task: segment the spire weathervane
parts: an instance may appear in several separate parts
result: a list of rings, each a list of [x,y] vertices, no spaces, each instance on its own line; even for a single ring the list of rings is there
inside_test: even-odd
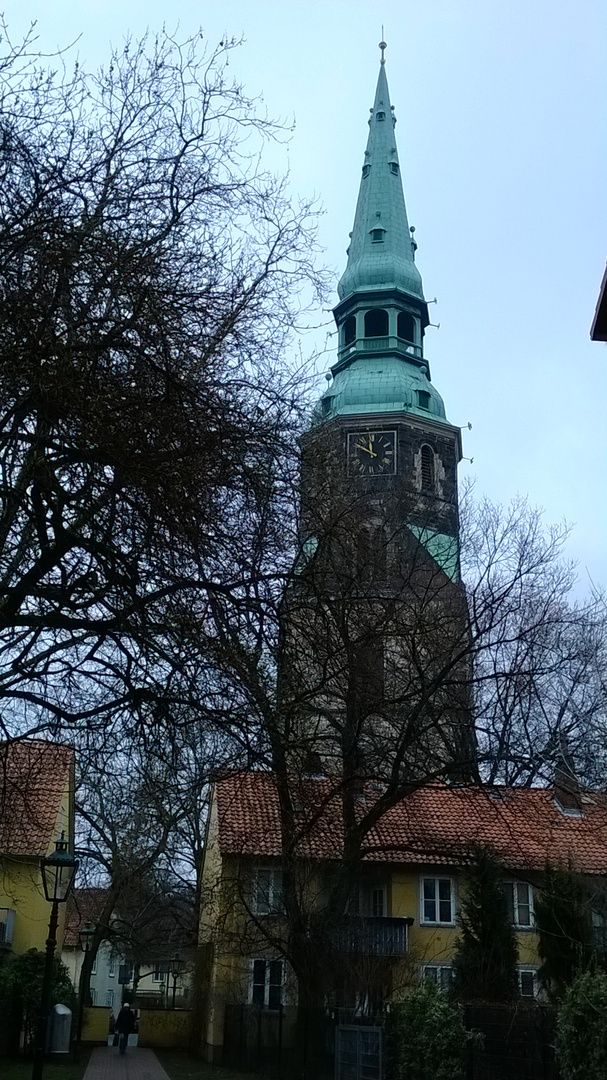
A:
[[[384,53],[387,45],[384,39],[384,28],[382,24],[382,39],[379,44],[379,47],[381,51],[381,64],[384,65],[385,61]]]

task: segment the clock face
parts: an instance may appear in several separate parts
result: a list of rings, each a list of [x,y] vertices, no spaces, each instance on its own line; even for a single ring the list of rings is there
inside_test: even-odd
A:
[[[348,470],[350,475],[370,476],[394,474],[396,470],[396,433],[392,431],[366,431],[348,433]]]

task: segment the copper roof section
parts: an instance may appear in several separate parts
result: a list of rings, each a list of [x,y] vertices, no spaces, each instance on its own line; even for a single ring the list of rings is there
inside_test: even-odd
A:
[[[62,744],[38,740],[24,740],[0,744],[0,854],[18,856],[45,856],[52,842],[62,802],[73,770],[75,757],[73,748]]]
[[[592,874],[607,874],[607,798],[602,795],[580,795],[583,816],[570,816],[556,801],[550,788],[458,787],[437,784],[420,788],[387,812],[367,837],[364,859],[375,862],[458,865],[468,860],[474,845],[488,845],[507,869],[543,869],[547,859],[554,862],[570,860],[581,871]],[[221,779],[216,785],[220,851],[225,854],[264,858],[281,857],[281,847],[278,798],[274,779],[270,773],[243,772]],[[325,778],[308,780],[308,811],[303,811],[299,850],[303,857],[337,860],[341,855],[342,833],[339,817],[338,781]],[[363,795],[367,805],[380,796],[370,784]]]

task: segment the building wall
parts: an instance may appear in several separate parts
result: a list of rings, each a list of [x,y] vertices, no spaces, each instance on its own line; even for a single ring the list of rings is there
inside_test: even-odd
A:
[[[122,1004],[122,987],[118,981],[120,958],[114,954],[108,943],[102,942],[97,953],[95,970],[90,979],[90,987],[93,994],[93,1006],[108,1007],[116,1016]],[[63,948],[62,959],[68,968],[74,987],[78,992],[80,976],[84,955],[80,946]]]
[[[0,863],[0,908],[6,908],[15,910],[14,929],[12,951],[18,954],[23,953],[32,948],[44,951],[51,911],[51,906],[44,896],[39,859],[2,856]],[[63,904],[59,910],[58,941],[62,942],[65,913]]]
[[[223,869],[216,847],[210,844],[211,864],[207,872],[213,881],[213,904],[206,909],[201,928],[201,943],[209,945],[213,951],[208,990],[208,1012],[203,1039],[208,1057],[217,1058],[218,1048],[223,1045],[225,1006],[238,1003],[247,1004],[250,998],[250,972],[252,959],[279,955],[255,928],[248,924],[244,908],[235,901],[236,893],[235,882],[239,881],[239,891],[242,896],[251,877],[251,866],[231,857],[223,859]],[[422,882],[424,877],[451,878],[454,883],[454,918],[464,892],[464,873],[457,868],[427,866],[422,868],[410,867],[394,870],[378,868],[375,876],[380,879],[383,873],[386,889],[386,916],[414,918],[409,931],[409,952],[400,962],[388,961],[392,974],[392,992],[396,994],[419,979],[426,964],[448,967],[452,961],[458,934],[457,925],[424,925],[422,918]],[[538,968],[537,933],[530,929],[517,931],[520,967]],[[296,989],[293,981],[286,986],[283,1001],[287,1005],[296,1003]],[[273,932],[280,934],[279,922],[273,917]],[[217,884],[221,868],[222,885]]]
[[[43,951],[48,934],[48,926],[52,908],[44,894],[39,855],[16,856],[0,854],[0,907],[15,910],[14,932],[11,949],[14,953],[21,954],[33,948]],[[64,833],[70,844],[70,850],[73,850],[74,831],[73,816],[73,779],[71,775],[66,784],[59,808],[52,841],[46,854],[51,854],[55,849],[55,841]],[[65,904],[60,904],[57,936],[58,950],[62,947],[65,922]]]

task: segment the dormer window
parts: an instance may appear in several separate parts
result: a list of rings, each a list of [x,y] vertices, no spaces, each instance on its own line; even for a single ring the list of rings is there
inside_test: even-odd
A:
[[[430,393],[427,391],[421,390],[417,391],[418,401],[418,407],[425,409],[429,409],[430,405]]]
[[[384,121],[385,119],[385,112],[383,111],[378,111],[376,114],[376,119],[379,121]]]
[[[390,170],[392,174],[398,175],[399,171],[399,167],[398,163],[394,162],[390,162],[389,165]]]
[[[362,177],[365,178],[368,176],[371,167],[370,164],[364,164],[362,168]]]
[[[375,243],[383,242],[386,230],[380,227],[370,230],[371,238],[372,242]]]

